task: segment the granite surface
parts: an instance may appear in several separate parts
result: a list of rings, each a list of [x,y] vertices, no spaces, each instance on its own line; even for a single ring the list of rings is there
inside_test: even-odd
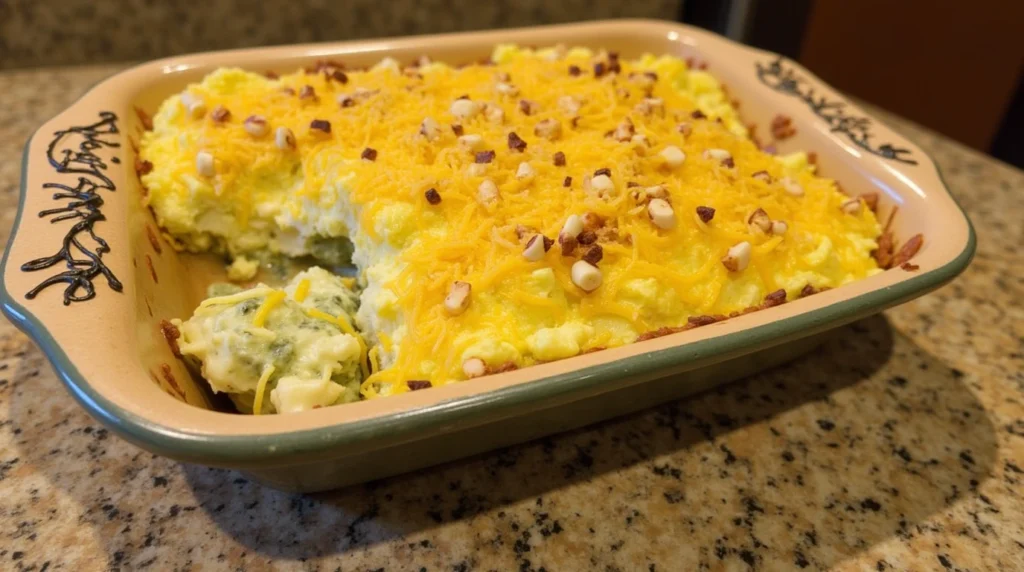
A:
[[[149,0],[0,0],[0,68],[90,63],[108,61],[142,60],[182,53],[255,46],[489,29],[611,18],[641,18],[678,19],[683,0],[632,0],[626,3],[610,0],[392,0],[385,2],[378,0],[191,0],[168,2]]]
[[[39,350],[5,321],[0,326],[0,569],[41,570],[159,569],[408,570],[779,570],[832,568],[878,570],[1024,570],[1024,268],[1024,174],[900,120],[882,115],[937,158],[953,191],[973,218],[980,239],[977,257],[965,275],[935,293],[845,328],[816,354],[717,391],[593,427],[364,486],[309,497],[280,493],[248,482],[237,473],[177,463],[152,456],[110,435],[63,392]],[[22,144],[34,128],[115,67],[0,73],[0,228],[4,241],[14,214]]]

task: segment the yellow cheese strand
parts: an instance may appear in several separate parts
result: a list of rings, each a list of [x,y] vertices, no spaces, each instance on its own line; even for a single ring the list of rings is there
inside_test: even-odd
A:
[[[294,294],[294,298],[297,302],[302,303],[306,298],[309,292],[310,286],[310,281],[307,279],[302,279],[296,286]]]
[[[379,346],[374,346],[369,350],[368,355],[369,367],[369,371],[371,375],[377,372],[379,368],[378,356],[379,350]]]
[[[260,415],[267,383],[275,370],[275,366],[272,364],[268,364],[264,369],[258,381],[253,409],[254,415]]]
[[[253,325],[258,328],[262,328],[271,311],[284,300],[286,294],[282,291],[273,291],[266,296],[263,302],[257,311],[253,319]]]

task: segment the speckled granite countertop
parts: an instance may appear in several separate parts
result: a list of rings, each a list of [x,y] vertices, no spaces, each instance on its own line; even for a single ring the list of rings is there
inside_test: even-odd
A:
[[[952,189],[973,218],[980,239],[977,258],[963,277],[931,295],[848,327],[817,354],[717,391],[590,428],[365,486],[314,496],[289,495],[253,485],[233,472],[186,465],[155,457],[113,437],[83,412],[60,386],[39,350],[4,320],[0,331],[0,569],[49,570],[150,569],[501,570],[775,570],[829,568],[883,570],[1024,570],[1024,304],[1024,224],[1024,174],[888,115],[881,115],[936,157]],[[0,237],[5,241],[14,216],[22,145],[35,127],[68,104],[87,87],[117,67],[0,73]]]

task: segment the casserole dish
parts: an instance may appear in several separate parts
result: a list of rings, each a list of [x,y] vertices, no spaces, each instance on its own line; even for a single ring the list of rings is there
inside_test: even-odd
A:
[[[190,462],[233,468],[278,488],[303,491],[322,490],[410,470],[596,421],[690,394],[786,361],[815,346],[820,333],[935,289],[965,269],[974,251],[974,235],[969,222],[947,191],[933,163],[919,149],[865,115],[795,64],[683,25],[649,21],[614,21],[560,26],[374,41],[231,51],[167,59],[132,68],[96,86],[68,110],[44,125],[27,143],[19,214],[3,264],[3,311],[41,346],[69,390],[91,413],[123,437],[155,453]],[[800,149],[816,152],[820,172],[841,182],[849,193],[879,192],[882,217],[899,207],[892,226],[898,241],[922,233],[926,241],[908,269],[896,268],[826,292],[708,326],[621,347],[433,389],[296,414],[254,417],[231,415],[173,355],[160,326],[163,319],[188,314],[200,300],[205,286],[223,271],[214,259],[176,253],[158,233],[132,165],[148,117],[165,98],[221,66],[284,72],[330,57],[356,67],[370,65],[386,56],[408,62],[421,55],[455,63],[485,58],[497,42],[525,45],[565,44],[615,50],[630,58],[644,52],[675,55],[704,62],[740,102],[744,120],[766,128],[778,114],[790,116],[796,135],[778,143],[780,153]]]

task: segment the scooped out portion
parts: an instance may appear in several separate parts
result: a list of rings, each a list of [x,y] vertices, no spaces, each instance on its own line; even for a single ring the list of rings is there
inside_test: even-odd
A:
[[[261,284],[249,289],[227,284],[211,285],[209,297],[201,303],[190,319],[171,322],[180,330],[179,348],[182,355],[194,359],[213,391],[226,393],[242,413],[286,413],[345,403],[358,400],[360,384],[365,376],[366,351],[364,342],[351,326],[358,298],[345,279],[316,266],[297,274],[282,290]]]

